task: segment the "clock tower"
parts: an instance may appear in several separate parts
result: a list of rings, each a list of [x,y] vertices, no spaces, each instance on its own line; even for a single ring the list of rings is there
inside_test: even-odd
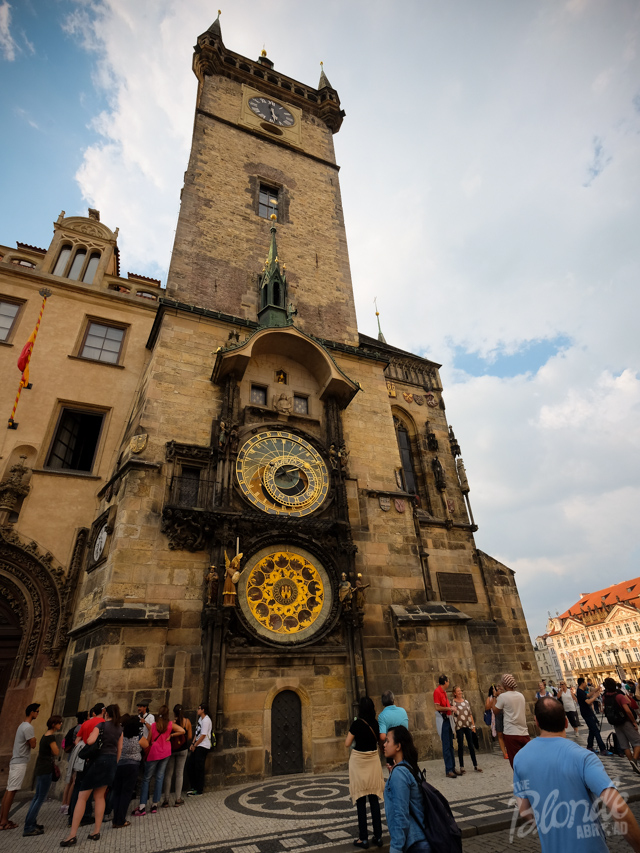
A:
[[[167,286],[147,343],[148,359],[109,481],[99,486],[97,515],[88,536],[93,558],[77,601],[63,690],[72,680],[71,663],[90,649],[92,665],[84,679],[83,696],[105,696],[127,707],[180,703],[192,714],[201,702],[208,703],[218,741],[208,768],[215,783],[306,771],[323,772],[345,765],[344,738],[363,693],[378,701],[390,689],[406,710],[422,757],[441,753],[430,694],[441,672],[463,685],[477,717],[488,685],[511,671],[523,689],[535,687],[535,661],[512,571],[476,548],[469,485],[458,442],[447,422],[438,364],[357,332],[333,136],[344,121],[339,98],[323,71],[317,89],[282,74],[264,53],[254,62],[226,48],[218,20],[196,42],[193,66],[198,82],[193,139]]]
[[[265,52],[254,62],[225,48],[218,19],[197,41],[192,65],[198,81],[192,149],[181,197],[181,207],[168,282],[168,297],[254,321],[259,310],[257,277],[265,259],[265,222],[276,216],[280,252],[288,267],[289,299],[298,311],[296,324],[302,331],[351,345],[357,344],[357,330],[343,213],[333,139],[344,121],[339,98],[322,70],[317,90],[277,71]]]

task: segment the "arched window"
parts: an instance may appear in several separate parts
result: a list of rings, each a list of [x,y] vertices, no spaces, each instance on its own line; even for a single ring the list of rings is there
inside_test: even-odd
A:
[[[52,275],[63,276],[66,270],[71,254],[72,249],[70,245],[64,245],[61,250]]]
[[[92,284],[101,256],[99,252],[92,252],[83,277],[83,283]]]
[[[398,423],[397,430],[397,436],[400,454],[405,490],[411,494],[417,494],[416,479],[412,456],[411,441],[408,431],[402,423]]]
[[[67,277],[72,280],[78,280],[80,276],[87,254],[86,249],[78,249],[75,255],[69,272]]]

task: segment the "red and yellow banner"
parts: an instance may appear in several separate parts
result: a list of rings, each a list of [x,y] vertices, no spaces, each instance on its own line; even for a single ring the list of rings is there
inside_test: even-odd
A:
[[[43,298],[42,304],[36,325],[31,335],[23,348],[17,361],[17,365],[22,374],[18,391],[14,404],[11,415],[8,421],[8,428],[12,429],[16,429],[18,425],[14,420],[15,415],[22,390],[29,386],[29,365],[32,355],[35,342],[40,326],[47,299],[51,294],[51,290],[43,289],[38,292]]]

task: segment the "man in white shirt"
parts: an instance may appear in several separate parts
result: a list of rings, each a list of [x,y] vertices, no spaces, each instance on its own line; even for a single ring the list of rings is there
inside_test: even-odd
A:
[[[526,722],[526,704],[524,696],[516,690],[517,684],[513,676],[505,673],[502,678],[502,684],[505,690],[497,699],[494,706],[494,714],[503,714],[504,728],[504,738],[505,746],[511,767],[513,768],[513,760],[518,751],[529,742],[530,738]]]
[[[146,737],[148,734],[147,726],[150,728],[155,721],[155,716],[149,713],[149,704],[146,702],[142,702],[137,705],[138,714],[141,723],[140,734],[141,737]]]
[[[16,791],[20,789],[29,763],[31,752],[36,746],[36,737],[32,723],[38,718],[40,704],[34,703],[26,707],[25,719],[18,728],[15,736],[13,754],[10,763],[6,790],[2,802],[2,806],[0,814],[0,830],[17,828],[17,824],[9,820],[9,812],[15,796]]]
[[[188,792],[188,796],[197,796],[202,795],[205,781],[205,763],[212,747],[215,743],[215,737],[212,731],[212,721],[209,715],[208,705],[201,703],[198,708],[198,718],[192,742],[189,748],[190,752],[187,762],[188,774],[194,788]]]

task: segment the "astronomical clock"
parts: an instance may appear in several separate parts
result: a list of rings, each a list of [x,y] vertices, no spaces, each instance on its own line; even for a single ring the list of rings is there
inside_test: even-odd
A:
[[[258,551],[247,560],[238,584],[238,604],[242,621],[253,634],[272,645],[289,646],[309,643],[326,626],[333,610],[334,598],[330,577],[318,557],[297,545],[282,542],[280,547],[269,546]],[[329,493],[329,472],[323,457],[310,442],[300,436],[284,430],[265,429],[252,436],[239,449],[236,462],[237,484],[244,498],[255,508],[271,516],[302,519],[321,509]]]
[[[247,441],[239,451],[236,466],[239,486],[244,496],[257,508],[270,514],[297,517],[307,516],[319,508],[327,497],[329,485],[329,478],[326,465],[320,455],[308,441],[288,432],[271,430],[259,433]]]

